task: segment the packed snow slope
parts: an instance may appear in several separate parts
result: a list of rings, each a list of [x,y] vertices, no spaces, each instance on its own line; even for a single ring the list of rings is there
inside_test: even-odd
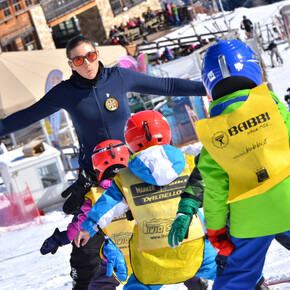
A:
[[[64,215],[60,207],[55,210],[46,213],[43,218],[43,224],[0,236],[0,288],[4,290],[35,289],[39,290],[50,289],[60,289],[62,290],[71,289],[70,267],[69,263],[71,248],[70,244],[59,248],[56,254],[43,256],[40,254],[39,249],[46,238],[51,235],[56,227],[63,231],[71,220],[71,216]],[[288,280],[290,277],[290,256],[289,251],[284,248],[274,240],[268,252],[264,269],[264,275],[269,282]],[[264,53],[264,57],[267,67],[266,69],[269,80],[273,86],[273,90],[283,103],[287,87],[290,87],[289,77],[290,73],[290,51],[288,43],[278,46],[284,60],[283,66],[271,68],[270,61],[268,53]],[[231,28],[238,28],[243,15],[248,16],[254,23],[259,22],[262,24],[270,23],[272,18],[276,15],[280,16],[279,11],[282,6],[286,5],[290,5],[290,1],[282,1],[271,5],[258,7],[250,9],[240,8],[232,12],[226,12],[226,19],[230,22]],[[200,15],[198,20],[193,23],[198,33],[206,33],[205,25],[210,29],[214,29],[211,23],[212,19],[206,20],[205,17]],[[174,38],[179,35],[186,36],[194,33],[190,26],[185,26],[174,32],[176,35],[167,35]],[[196,154],[201,149],[201,144],[197,143],[183,148],[187,153]],[[283,283],[275,286],[271,286],[272,289],[290,290],[290,283]],[[186,288],[182,285],[167,286],[163,289],[172,289],[177,290]],[[224,19],[221,15],[215,20],[221,28],[224,23]],[[245,31],[241,31],[242,37]],[[117,290],[122,289],[120,285]]]

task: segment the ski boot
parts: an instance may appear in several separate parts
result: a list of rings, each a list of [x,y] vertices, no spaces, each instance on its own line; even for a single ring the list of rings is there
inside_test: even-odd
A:
[[[263,275],[256,285],[254,289],[255,290],[270,290],[270,289],[265,283],[265,277],[264,279]]]
[[[195,285],[190,285],[190,286],[185,283],[185,287],[186,286],[188,290],[204,290],[208,289],[208,285],[209,287],[207,280],[202,278],[198,278],[194,284]]]

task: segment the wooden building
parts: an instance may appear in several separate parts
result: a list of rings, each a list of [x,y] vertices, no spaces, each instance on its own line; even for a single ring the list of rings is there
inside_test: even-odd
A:
[[[9,51],[63,48],[71,37],[81,34],[85,35],[101,45],[104,43],[108,36],[111,26],[123,24],[126,24],[129,19],[135,16],[142,17],[142,13],[146,12],[149,6],[153,10],[162,10],[159,0],[0,0],[0,48],[3,52]]]

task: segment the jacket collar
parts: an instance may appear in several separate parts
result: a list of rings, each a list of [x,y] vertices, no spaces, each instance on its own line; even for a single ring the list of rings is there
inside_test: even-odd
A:
[[[99,69],[97,74],[95,78],[91,80],[83,77],[75,71],[72,71],[72,74],[71,79],[75,79],[76,80],[82,85],[88,87],[92,87],[96,86],[96,85],[99,80],[104,69],[104,65],[99,60]]]

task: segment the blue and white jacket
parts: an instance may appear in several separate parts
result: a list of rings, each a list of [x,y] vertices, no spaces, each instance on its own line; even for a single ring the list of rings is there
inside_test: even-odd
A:
[[[185,167],[186,161],[184,156],[181,150],[170,145],[162,145],[158,146],[154,146],[146,149],[132,156],[128,164],[128,167],[132,173],[147,183],[160,186],[163,186],[168,184],[175,180],[181,173]],[[82,228],[88,231],[92,237],[98,231],[98,227],[103,228],[107,226],[112,221],[114,217],[117,217],[125,213],[129,208],[121,191],[116,184],[114,180],[110,188],[108,188],[94,205],[90,211],[86,219],[82,224]]]

